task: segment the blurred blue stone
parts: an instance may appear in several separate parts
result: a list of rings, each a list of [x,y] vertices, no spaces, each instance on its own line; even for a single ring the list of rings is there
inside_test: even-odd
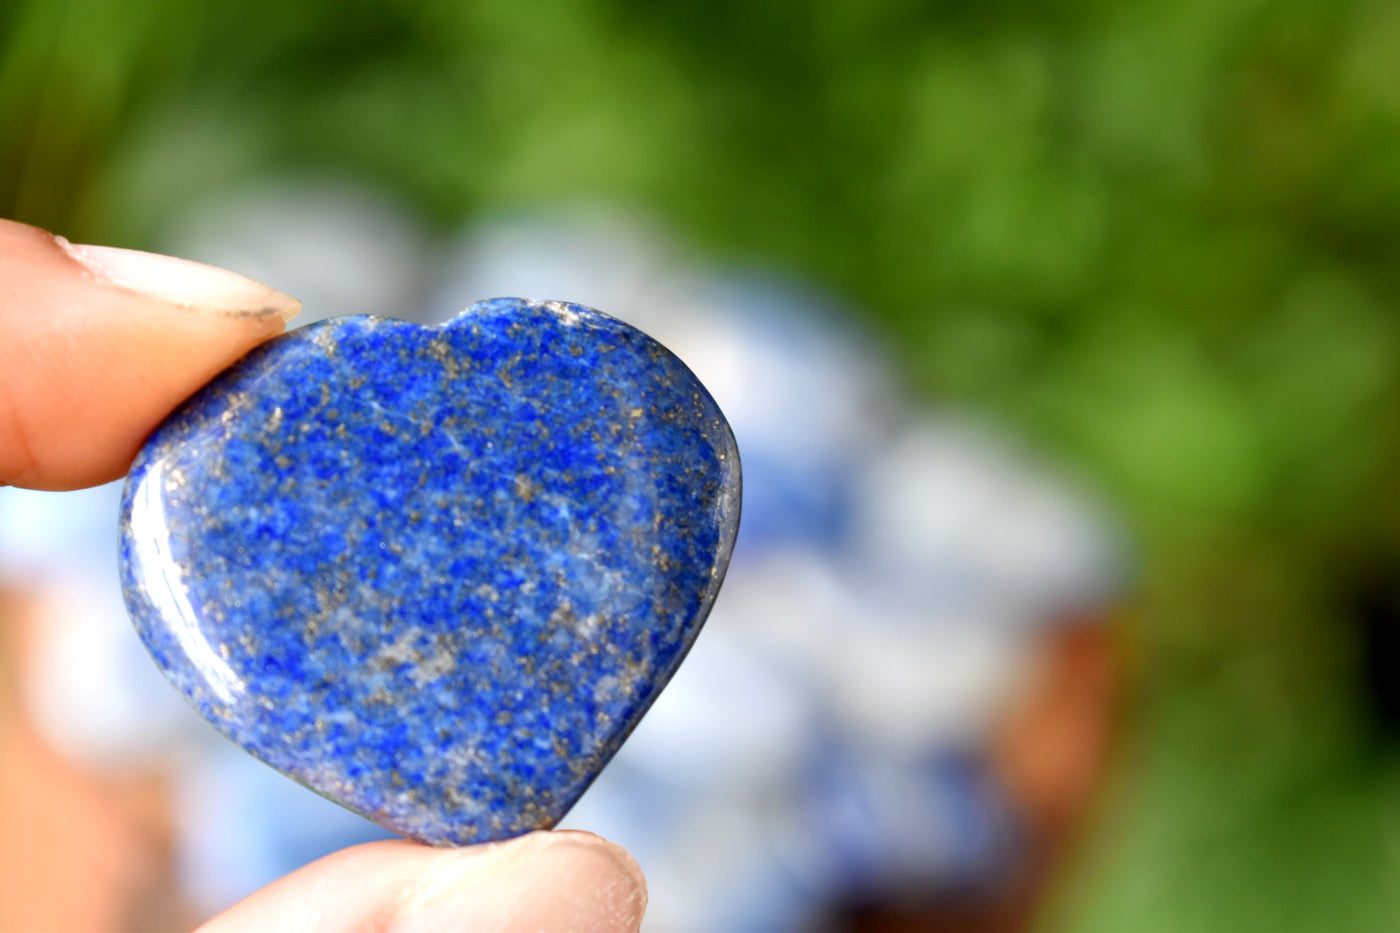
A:
[[[862,756],[837,742],[809,774],[805,797],[814,851],[827,854],[825,891],[855,899],[914,893],[966,893],[993,889],[1006,881],[1015,864],[1020,827],[982,754],[958,748],[932,749],[911,759],[899,760],[878,756]]]
[[[798,283],[779,276],[736,272],[707,281],[701,292],[700,306],[712,309],[694,361],[688,343],[676,342],[675,348],[709,384],[729,416],[745,452],[746,492],[745,521],[738,548],[749,558],[787,547],[835,549],[847,539],[854,518],[852,492],[872,450],[882,443],[895,408],[884,364],[861,332],[845,325],[843,308]]]
[[[675,671],[701,627],[723,579],[739,521],[739,463],[729,426],[706,390],[678,359],[639,330],[576,304],[500,299],[477,304],[438,329],[381,318],[342,318],[295,331],[259,348],[193,398],[157,430],[132,467],[123,502],[121,554],[124,590],[138,630],[160,668],[207,720],[247,750],[305,785],[396,832],[430,844],[463,844],[504,838],[557,823],[608,761]]]

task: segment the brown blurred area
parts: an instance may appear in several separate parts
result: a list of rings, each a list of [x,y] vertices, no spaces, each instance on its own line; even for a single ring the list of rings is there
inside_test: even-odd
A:
[[[1120,633],[1102,620],[1083,620],[1049,632],[1034,660],[1034,671],[994,730],[991,740],[996,771],[1026,823],[1028,842],[1011,884],[990,894],[864,901],[846,906],[837,925],[861,933],[1009,933],[1024,930],[1054,914],[1053,887],[1062,881],[1087,833],[1109,772],[1115,743],[1123,724],[1124,662]]]
[[[193,928],[199,920],[183,902],[173,878],[172,829],[167,776],[154,772],[119,781],[102,778],[65,759],[44,740],[27,719],[18,688],[35,620],[36,594],[0,589],[0,828],[0,929],[10,933],[112,933],[116,931],[157,931]]]

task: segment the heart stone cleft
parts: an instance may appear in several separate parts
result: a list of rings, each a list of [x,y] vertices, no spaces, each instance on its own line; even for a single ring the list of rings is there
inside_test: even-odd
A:
[[[123,586],[135,626],[160,668],[207,720],[248,751],[312,789],[408,837],[439,846],[496,840],[556,824],[605,765],[673,674],[703,624],[722,581],[738,526],[741,480],[737,450],[725,418],[695,376],[666,349],[629,325],[575,304],[501,299],[479,303],[440,328],[369,316],[316,323],[264,344],[206,387],[166,421],[142,449],[126,483],[121,540]]]

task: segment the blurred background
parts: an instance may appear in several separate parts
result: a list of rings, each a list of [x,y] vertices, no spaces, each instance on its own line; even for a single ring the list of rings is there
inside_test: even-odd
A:
[[[735,426],[745,465],[745,521],[725,592],[686,667],[568,822],[628,845],[650,877],[650,929],[1381,930],[1400,912],[1400,273],[1400,7],[1384,0],[1236,0],[1042,4],[816,0],[806,4],[320,0],[220,4],[0,1],[0,214],[86,242],[154,249],[225,265],[303,298],[304,318],[373,311],[431,323],[497,293],[577,300],[634,322],[672,347],[710,387]],[[116,487],[62,495],[0,492],[0,930],[157,930],[187,927],[296,865],[379,832],[254,762],[216,737],[159,679],[126,623],[115,576]]]

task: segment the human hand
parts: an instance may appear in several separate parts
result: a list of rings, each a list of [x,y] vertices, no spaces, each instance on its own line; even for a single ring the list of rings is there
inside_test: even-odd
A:
[[[278,334],[301,307],[295,299],[224,270],[143,253],[73,245],[35,228],[0,219],[0,484],[55,490],[82,488],[122,476],[148,433],[179,403],[258,343]],[[508,842],[450,850],[397,841],[356,846],[308,865],[247,898],[205,925],[213,933],[277,929],[323,932],[359,930],[636,930],[646,905],[646,885],[637,866],[625,850],[585,832],[534,833]]]

